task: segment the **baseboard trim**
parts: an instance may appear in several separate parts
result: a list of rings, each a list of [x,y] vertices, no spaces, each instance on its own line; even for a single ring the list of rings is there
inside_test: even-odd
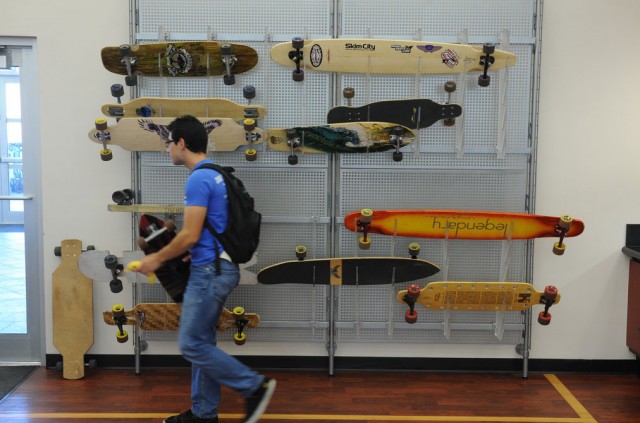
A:
[[[434,358],[376,357],[335,357],[333,364],[334,370],[393,371],[473,372],[523,372],[523,360],[518,358],[513,359],[469,358]],[[535,373],[560,373],[564,372],[577,373],[638,373],[639,360],[635,359],[625,360],[590,360],[568,359],[528,359],[528,371]],[[328,357],[318,356],[236,356],[239,360],[253,368],[265,370],[328,370],[330,365]],[[190,367],[189,362],[177,355],[140,355],[140,368],[173,368]],[[86,363],[94,360],[98,368],[135,368],[135,359],[133,355],[85,355]],[[46,367],[53,368],[62,361],[62,355],[49,353],[46,357]]]

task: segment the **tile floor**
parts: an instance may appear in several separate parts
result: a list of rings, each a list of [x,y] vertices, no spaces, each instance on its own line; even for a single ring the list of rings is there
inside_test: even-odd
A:
[[[0,334],[27,334],[26,313],[25,263],[24,252],[24,232],[11,228],[7,231],[0,228],[0,266]]]

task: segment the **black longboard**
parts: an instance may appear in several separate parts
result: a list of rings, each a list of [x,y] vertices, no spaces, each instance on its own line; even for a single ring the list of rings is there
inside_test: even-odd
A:
[[[440,104],[428,99],[409,99],[405,100],[393,100],[376,102],[358,107],[339,106],[331,109],[327,116],[327,123],[334,123],[373,121],[389,122],[405,126],[411,129],[426,128],[443,119],[451,119],[460,116],[462,112],[461,106],[454,104]]]
[[[331,285],[378,285],[404,282],[417,280],[431,276],[437,273],[440,269],[432,263],[420,259],[380,257],[356,257],[352,258],[331,258],[287,261],[269,266],[261,270],[258,274],[258,282],[264,284],[280,284],[285,283]]]

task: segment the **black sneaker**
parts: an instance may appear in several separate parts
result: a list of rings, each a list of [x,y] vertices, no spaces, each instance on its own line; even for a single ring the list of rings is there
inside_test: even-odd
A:
[[[218,417],[215,417],[207,419],[203,419],[196,416],[192,413],[191,409],[190,409],[178,415],[169,417],[162,422],[165,423],[218,423]]]
[[[260,386],[251,396],[247,398],[246,408],[247,410],[245,419],[242,423],[256,423],[264,412],[265,412],[268,405],[275,390],[276,384],[276,380],[268,377],[265,377],[262,384]]]

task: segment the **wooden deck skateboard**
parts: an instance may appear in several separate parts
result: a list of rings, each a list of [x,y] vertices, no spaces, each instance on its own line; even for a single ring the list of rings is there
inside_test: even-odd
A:
[[[258,282],[264,284],[275,284],[290,283],[320,285],[375,285],[397,283],[417,280],[434,275],[440,270],[437,266],[429,262],[414,257],[410,258],[388,257],[359,257],[345,258],[303,259],[306,254],[306,247],[298,246],[295,251],[299,259],[275,264],[262,269],[258,274]]]
[[[170,42],[134,45],[125,44],[118,47],[106,47],[102,49],[101,56],[104,67],[109,71],[117,74],[126,75],[126,84],[130,86],[136,85],[136,75],[158,77],[203,77],[219,75],[224,75],[224,83],[232,86],[235,82],[234,75],[248,71],[255,67],[258,61],[257,52],[249,46],[238,44],[223,44],[213,41],[187,41],[185,42]]]
[[[228,118],[236,120],[241,120],[245,118],[262,119],[267,115],[264,106],[252,105],[243,105],[224,98],[162,98],[140,97],[125,103],[114,103],[102,105],[101,111],[105,116],[117,118],[150,117],[175,117],[188,114],[201,117]]]
[[[117,304],[113,306],[112,310],[103,312],[103,318],[105,323],[118,326],[116,337],[119,344],[128,341],[128,332],[123,329],[123,325],[136,325],[143,330],[156,330],[163,331],[178,330],[181,310],[181,305],[173,303],[140,303],[130,310],[125,311],[124,306]],[[246,334],[242,331],[246,328],[253,328],[259,325],[260,319],[258,315],[253,313],[246,313],[243,307],[235,307],[232,312],[224,307],[216,327],[216,331],[221,332],[231,329],[235,329],[234,341],[238,346],[246,343]]]
[[[548,311],[551,306],[558,303],[561,297],[556,287],[548,285],[543,292],[537,291],[531,284],[515,282],[431,282],[422,289],[417,285],[413,284],[409,285],[408,289],[398,292],[397,299],[400,303],[406,303],[409,307],[405,314],[405,320],[409,323],[416,323],[418,315],[414,308],[416,302],[429,310],[488,311],[519,311],[526,310],[537,304],[544,305],[544,310],[539,313],[538,322],[543,325],[549,325],[552,316]]]
[[[399,149],[408,145],[415,141],[416,134],[408,128],[399,125],[385,122],[352,122],[347,123],[289,128],[269,129],[267,133],[268,147],[278,151],[289,152],[289,164],[296,164],[298,160],[296,153],[368,153],[395,150],[393,157],[396,162],[402,160],[402,153]]]
[[[79,379],[84,377],[85,371],[84,355],[94,343],[93,299],[93,281],[81,273],[78,266],[78,259],[82,252],[82,244],[80,240],[69,239],[62,241],[60,249],[61,263],[52,275],[52,285],[53,343],[63,357],[63,379]]]
[[[340,106],[332,108],[327,115],[327,123],[374,121],[383,121],[397,124],[413,129],[426,128],[441,120],[452,123],[454,118],[462,115],[462,109],[459,105],[451,104],[440,104],[428,99],[408,99],[406,100],[398,100],[380,101],[357,107]]]
[[[109,147],[115,144],[128,151],[165,151],[170,134],[166,126],[176,118],[158,117],[160,118],[123,118],[114,125],[108,127],[106,119],[102,118],[97,119],[95,123],[96,128],[88,132],[89,139],[104,146],[99,155],[103,161],[111,160],[112,153]],[[209,151],[233,151],[242,146],[248,146],[246,153],[247,160],[256,160],[256,151],[252,145],[261,143],[264,137],[264,131],[256,127],[255,119],[246,119],[241,126],[232,118],[200,118],[209,133]]]
[[[479,78],[479,85],[489,86],[490,78],[486,71],[500,69],[516,65],[516,58],[514,54],[498,50],[491,43],[480,46],[404,40],[360,39],[328,39],[306,40],[296,37],[292,41],[278,44],[271,48],[270,55],[273,61],[284,66],[295,67],[292,78],[298,82],[304,79],[304,70],[349,73],[378,74],[444,74],[474,72],[482,72]]]
[[[371,241],[368,235],[372,233],[408,237],[451,239],[510,240],[555,237],[560,239],[554,243],[553,252],[558,255],[562,255],[565,249],[564,238],[578,236],[584,231],[584,222],[567,215],[557,217],[518,213],[451,210],[378,210],[364,209],[359,212],[348,213],[344,218],[345,227],[349,230],[364,233],[360,240],[360,248],[367,249]]]

